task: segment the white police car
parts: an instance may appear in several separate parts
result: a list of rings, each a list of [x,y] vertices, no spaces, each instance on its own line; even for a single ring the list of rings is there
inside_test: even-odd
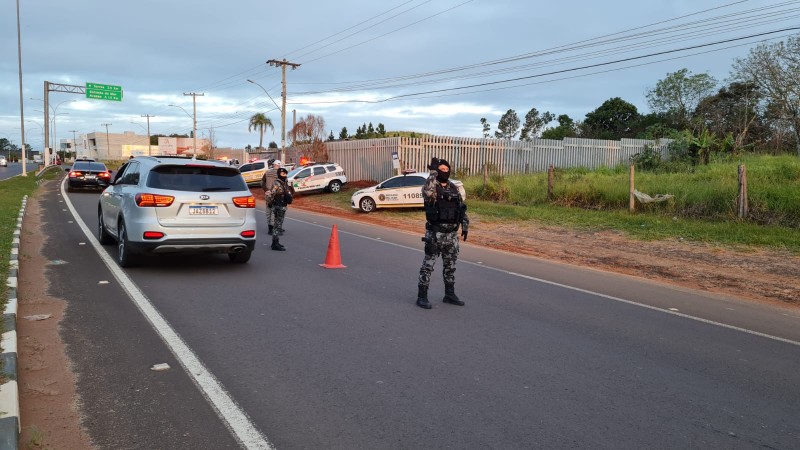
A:
[[[339,165],[335,163],[308,163],[291,170],[287,175],[287,180],[289,184],[295,192],[303,192],[326,191],[334,193],[339,192],[347,180],[344,169]]]
[[[368,213],[378,208],[423,208],[422,187],[429,176],[429,172],[415,172],[396,176],[388,179],[377,185],[355,192],[351,198],[351,207]],[[466,200],[466,193],[462,183],[457,180],[451,180],[457,187],[463,199]]]

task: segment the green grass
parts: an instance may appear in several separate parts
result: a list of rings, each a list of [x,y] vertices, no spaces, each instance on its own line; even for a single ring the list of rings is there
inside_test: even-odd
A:
[[[0,281],[0,306],[4,309],[8,299],[8,291],[5,281],[9,275],[10,263],[9,258],[12,246],[14,232],[24,196],[31,196],[37,188],[37,178],[34,172],[29,172],[27,177],[19,176],[0,181]],[[42,176],[47,179],[54,179],[60,176],[60,171],[55,169],[48,169]]]
[[[19,176],[4,180],[0,180],[0,281],[0,307],[4,311],[8,301],[8,288],[6,284],[10,269],[10,255],[13,242],[13,236],[20,210],[22,206],[22,200],[26,195],[30,198],[37,188],[37,183],[40,179],[35,176],[35,172],[29,172],[26,177]],[[60,176],[60,170],[49,169],[42,174],[43,179],[54,179]],[[0,323],[0,334],[6,331],[4,323]],[[0,370],[4,363],[0,360]]]
[[[617,230],[632,238],[644,240],[677,239],[746,248],[784,249],[800,254],[800,160],[793,156],[761,156],[716,162],[707,166],[701,166],[688,173],[636,173],[636,189],[649,194],[673,194],[674,198],[668,202],[643,205],[637,202],[635,214],[628,213],[628,167],[618,167],[591,171],[584,169],[558,170],[555,178],[554,201],[547,201],[547,173],[500,177],[494,176],[485,190],[482,175],[463,178],[467,192],[469,213],[485,222],[534,222],[540,225],[588,230]],[[743,220],[736,217],[735,204],[738,182],[737,166],[741,163],[747,166],[750,217]],[[338,194],[310,194],[313,201],[349,210],[355,215],[360,213],[350,208],[350,197],[357,189],[346,185]],[[385,209],[372,213],[390,217],[418,217],[420,209]]]

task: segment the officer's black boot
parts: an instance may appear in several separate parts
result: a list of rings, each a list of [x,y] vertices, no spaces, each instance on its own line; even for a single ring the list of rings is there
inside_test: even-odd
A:
[[[445,283],[445,295],[443,299],[443,302],[459,306],[464,306],[465,303],[459,299],[456,295],[454,291],[454,283]]]
[[[268,234],[270,235],[274,234],[273,233],[274,226],[272,225],[268,225]]]
[[[279,241],[279,237],[273,235],[271,249],[273,250],[280,251],[284,251],[287,249],[282,245],[281,245]]]
[[[428,288],[427,286],[419,285],[418,288],[418,297],[416,301],[416,305],[424,309],[431,309],[432,307],[427,297],[427,292]]]

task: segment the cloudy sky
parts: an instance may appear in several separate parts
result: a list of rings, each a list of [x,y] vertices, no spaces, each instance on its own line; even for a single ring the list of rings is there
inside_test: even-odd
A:
[[[258,133],[248,131],[248,118],[259,111],[271,118],[276,129],[264,138],[280,144],[280,111],[256,81],[281,105],[281,70],[265,63],[273,58],[301,65],[287,72],[287,132],[293,116],[321,115],[336,137],[344,126],[352,135],[362,123],[383,123],[388,131],[405,130],[452,136],[482,137],[480,118],[485,117],[494,130],[502,113],[513,108],[521,118],[533,107],[580,120],[610,97],[620,97],[648,113],[646,92],[668,73],[687,67],[692,73],[709,73],[723,83],[734,61],[760,42],[776,42],[800,31],[800,1],[629,0],[550,2],[527,0],[454,0],[320,1],[193,0],[106,2],[86,0],[19,0],[26,140],[37,150],[43,146],[43,82],[85,86],[86,81],[123,86],[123,102],[92,100],[76,94],[50,92],[50,106],[56,109],[57,136],[62,139],[89,132],[104,131],[107,122],[111,132],[135,131],[144,135],[148,114],[153,135],[191,132],[192,97],[183,94],[197,92],[198,138],[213,130],[218,147],[258,145]],[[8,0],[0,12],[0,136],[20,142],[20,104],[15,1]]]

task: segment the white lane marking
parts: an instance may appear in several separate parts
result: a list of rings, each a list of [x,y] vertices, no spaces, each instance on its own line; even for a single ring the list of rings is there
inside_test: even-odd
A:
[[[248,449],[275,449],[266,437],[260,433],[245,412],[240,408],[210,371],[203,364],[179,335],[168,323],[139,288],[116,263],[100,244],[78,214],[64,190],[64,182],[62,182],[61,189],[69,209],[80,227],[104,263],[173,354],[232,433],[242,446]]]
[[[672,315],[700,322],[757,336],[798,346],[800,346],[800,341],[793,340],[710,320],[686,314],[641,303],[588,290],[522,274],[490,266],[479,262],[477,263],[469,261],[459,260],[459,262],[515,276],[534,281],[599,297]],[[339,233],[345,234],[394,246],[419,252],[424,252],[420,249],[375,238],[359,234],[338,229]],[[289,219],[322,228],[329,228],[331,226],[321,225],[298,219]],[[365,225],[363,223],[355,222],[361,225]]]

